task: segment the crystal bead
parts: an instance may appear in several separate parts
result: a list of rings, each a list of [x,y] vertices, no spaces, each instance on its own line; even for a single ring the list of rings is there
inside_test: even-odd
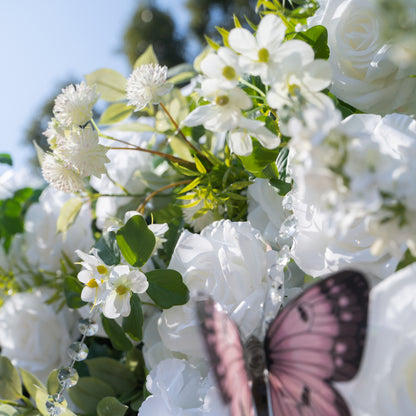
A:
[[[59,369],[57,377],[59,382],[63,387],[68,388],[75,386],[77,384],[79,377],[78,373],[74,368],[68,367],[64,367]]]
[[[70,358],[76,361],[81,361],[87,358],[88,354],[89,351],[87,346],[83,343],[79,342],[73,342],[69,347],[67,352]]]
[[[86,318],[87,319],[80,319],[78,323],[78,327],[81,334],[87,336],[92,336],[96,334],[98,330],[98,324],[94,321],[90,319]]]
[[[64,398],[58,394],[54,394],[56,395],[52,395],[48,396],[48,400],[45,402],[45,406],[48,412],[51,416],[56,416],[62,414],[65,410],[66,409],[62,407],[59,405],[63,402]]]
[[[297,225],[297,221],[296,216],[292,215],[288,217],[287,217],[283,223],[282,223],[279,231],[279,235],[282,239],[286,239],[292,237],[296,230]]]

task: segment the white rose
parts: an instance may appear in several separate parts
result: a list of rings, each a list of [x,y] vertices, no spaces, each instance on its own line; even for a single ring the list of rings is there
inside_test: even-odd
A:
[[[70,330],[72,326],[74,317],[69,311],[65,309],[58,313],[55,307],[44,302],[53,294],[49,291],[38,291],[31,293],[18,293],[6,299],[0,310],[0,345],[2,349],[1,354],[9,358],[14,365],[21,367],[37,376],[42,382],[46,381],[47,377],[52,370],[66,363],[68,359],[66,352],[71,342]]]
[[[277,253],[271,250],[266,252],[266,245],[262,242],[260,234],[247,223],[224,220],[213,223],[204,229],[200,235],[185,231],[180,237],[171,260],[169,268],[179,271],[182,275],[185,283],[192,293],[199,290],[209,294],[217,301],[236,323],[240,329],[243,338],[251,334],[261,324],[263,317],[262,306],[269,286],[268,279],[268,269],[277,262]],[[163,311],[159,323],[159,332],[166,347],[173,351],[181,352],[193,357],[204,357],[204,348],[200,339],[194,305],[192,300],[182,306],[176,306]]]
[[[61,269],[61,262],[64,255],[74,262],[78,260],[75,250],[89,251],[94,242],[91,228],[92,216],[90,208],[84,204],[79,213],[76,219],[65,235],[57,233],[57,221],[62,207],[73,195],[58,191],[49,185],[42,193],[38,203],[31,205],[26,214],[25,219],[25,231],[23,239],[26,250],[26,259],[35,272],[38,269],[54,272]]]
[[[371,247],[375,240],[366,230],[364,219],[356,221],[343,232],[328,229],[328,217],[315,206],[306,204],[297,197],[296,193],[292,193],[293,209],[296,220],[296,230],[293,236],[292,256],[296,263],[305,273],[315,277],[338,271],[344,267],[353,267],[373,273],[380,278],[389,276],[396,268],[401,256],[393,256],[384,252],[375,257],[371,252]]]
[[[369,320],[365,350],[360,370],[356,378],[347,383],[339,383],[338,387],[349,402],[354,415],[359,416],[389,416],[394,415],[411,416],[416,414],[416,331],[415,327],[416,305],[416,262],[380,282],[370,293],[370,301]]]
[[[201,415],[224,416],[228,415],[228,409],[222,404],[217,389],[213,384],[212,377],[206,377],[206,369],[194,366],[184,360],[172,358],[160,362],[150,373],[147,378],[146,385],[147,390],[152,394],[144,402],[139,410],[138,416],[151,416],[155,415],[162,416],[184,416]]]
[[[394,48],[383,40],[383,22],[374,3],[370,0],[320,0],[321,9],[309,22],[310,26],[320,24],[324,25],[328,31],[328,43],[330,50],[330,56],[329,61],[332,67],[333,75],[333,83],[331,90],[337,97],[365,112],[382,113],[389,113],[395,111],[415,113],[414,97],[416,93],[416,79],[409,77],[410,74],[394,61]]]

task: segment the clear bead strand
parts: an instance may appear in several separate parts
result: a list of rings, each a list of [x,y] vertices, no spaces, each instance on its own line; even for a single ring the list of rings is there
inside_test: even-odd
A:
[[[75,342],[70,345],[67,352],[71,362],[69,366],[60,368],[57,375],[58,381],[61,386],[60,391],[56,394],[48,396],[48,400],[45,402],[45,406],[48,412],[51,416],[57,416],[63,413],[66,410],[61,405],[64,399],[64,394],[67,389],[76,385],[78,381],[79,376],[74,366],[76,361],[82,361],[86,359],[88,355],[88,347],[84,344],[85,338],[96,334],[98,330],[98,324],[93,319],[96,311],[90,313],[90,317],[86,318],[81,318],[78,323],[78,328],[82,335],[80,342]]]

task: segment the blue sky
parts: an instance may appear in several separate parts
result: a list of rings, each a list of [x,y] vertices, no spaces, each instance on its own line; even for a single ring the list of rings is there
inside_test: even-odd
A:
[[[0,153],[8,153],[12,155],[15,167],[19,168],[25,165],[31,151],[22,144],[24,133],[37,111],[62,83],[69,79],[82,80],[84,75],[103,67],[113,68],[127,76],[130,71],[128,61],[121,52],[123,32],[138,5],[138,0],[16,0],[0,2],[0,51],[2,55],[0,67],[0,95],[1,99],[0,116]],[[173,11],[182,27],[186,24],[187,12],[179,6],[184,4],[184,0],[157,0],[157,5],[163,9]]]

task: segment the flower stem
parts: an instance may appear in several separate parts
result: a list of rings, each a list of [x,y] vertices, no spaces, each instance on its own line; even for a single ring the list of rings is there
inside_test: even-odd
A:
[[[146,198],[139,206],[136,211],[140,213],[140,214],[144,214],[144,211],[147,204],[153,197],[162,192],[168,189],[183,185],[190,183],[194,179],[186,179],[188,180],[184,180],[173,183],[165,186],[153,192],[148,196]]]
[[[262,97],[265,97],[265,93],[259,89],[259,88],[247,81],[241,78],[240,77],[239,82],[253,89],[259,93]]]
[[[188,140],[180,128],[178,124],[175,120],[171,115],[165,105],[161,102],[159,104],[166,114],[175,128],[177,130],[176,131],[189,147],[194,150],[197,154],[205,159],[205,156]]]

